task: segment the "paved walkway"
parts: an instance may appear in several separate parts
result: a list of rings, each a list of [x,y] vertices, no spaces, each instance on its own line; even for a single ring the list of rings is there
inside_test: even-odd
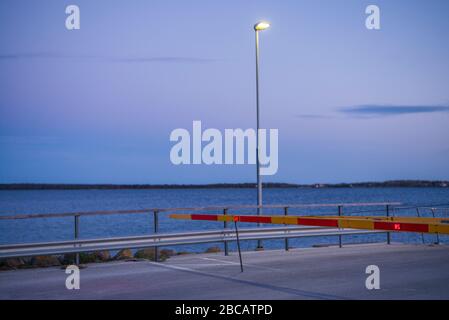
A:
[[[335,247],[303,249],[295,249],[288,252],[281,250],[258,252],[244,252],[243,257],[245,271],[241,274],[236,253],[226,257],[222,254],[206,254],[175,256],[163,263],[156,263],[147,261],[92,264],[81,270],[81,290],[66,290],[65,285],[66,273],[60,268],[32,269],[0,272],[0,299],[258,299],[449,299],[449,245],[434,246],[391,244],[393,245],[375,244],[367,245],[347,246],[341,249]],[[368,265],[377,265],[380,269],[380,290],[367,290],[365,286],[366,277],[365,270]]]

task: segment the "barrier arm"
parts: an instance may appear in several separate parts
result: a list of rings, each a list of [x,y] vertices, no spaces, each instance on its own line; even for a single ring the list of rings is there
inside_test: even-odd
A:
[[[170,214],[169,217],[173,219],[193,220],[202,221],[213,221],[228,222],[237,221],[246,223],[279,224],[314,226],[325,227],[344,228],[374,230],[383,230],[395,232],[409,232],[430,233],[449,234],[449,219],[441,218],[431,218],[421,217],[423,218],[407,217],[365,216],[279,216],[275,215],[271,216],[267,215],[260,216],[248,215],[239,215],[191,214]]]

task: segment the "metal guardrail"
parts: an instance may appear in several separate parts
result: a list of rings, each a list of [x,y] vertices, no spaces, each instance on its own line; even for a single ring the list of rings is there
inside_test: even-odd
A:
[[[74,240],[70,241],[4,245],[0,245],[0,258],[49,254],[75,253],[102,250],[107,250],[130,248],[154,247],[156,260],[158,255],[158,246],[178,245],[217,242],[224,242],[224,254],[229,255],[228,241],[236,241],[234,231],[227,229],[227,222],[223,223],[223,230],[168,234],[159,234],[159,214],[178,211],[217,211],[224,214],[230,214],[230,211],[246,209],[283,209],[283,214],[288,215],[288,209],[310,209],[335,207],[337,215],[342,215],[344,207],[353,207],[382,206],[388,216],[392,206],[398,206],[402,203],[394,202],[376,202],[372,203],[336,203],[314,204],[283,204],[258,206],[254,205],[218,206],[177,208],[151,208],[132,210],[73,212],[45,214],[27,214],[0,216],[0,220],[16,220],[25,219],[74,217]],[[101,239],[79,240],[79,233],[80,217],[99,215],[132,214],[148,214],[153,213],[153,234],[148,236],[126,237]],[[241,229],[241,240],[280,239],[285,239],[285,250],[289,249],[289,238],[297,238],[307,236],[326,236],[330,235],[339,237],[339,246],[342,247],[342,236],[350,234],[385,233],[384,231],[343,230],[323,228],[287,227],[279,228]],[[390,243],[390,237],[387,231],[387,242]],[[368,210],[365,212],[374,212],[380,210]],[[80,261],[77,253],[76,264]]]
[[[163,246],[180,245],[221,242],[226,241],[236,241],[236,232],[233,230],[220,230],[212,231],[187,233],[157,234],[145,236],[112,238],[91,239],[41,243],[6,245],[0,245],[0,258],[8,258],[30,256],[88,252],[107,250],[117,250],[127,248],[131,249]],[[281,227],[277,228],[263,228],[239,229],[239,240],[271,240],[289,238],[313,237],[320,236],[334,236],[385,233],[384,231],[346,229],[342,230],[336,229],[313,227]]]

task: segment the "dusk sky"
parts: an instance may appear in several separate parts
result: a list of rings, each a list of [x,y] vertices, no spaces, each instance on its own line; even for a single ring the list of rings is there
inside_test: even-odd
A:
[[[379,0],[209,1],[204,0],[178,1],[112,1],[108,0],[34,1],[1,0],[0,5],[0,183],[26,182],[45,183],[132,183],[136,184],[250,182],[255,181],[255,165],[173,165],[170,161],[170,132],[178,127],[192,130],[192,121],[201,120],[204,128],[254,128],[256,116],[255,97],[255,80],[254,23],[260,20],[270,20],[271,28],[260,33],[261,57],[260,71],[261,127],[279,129],[279,169],[276,175],[263,177],[264,181],[299,183],[377,181],[400,179],[449,179],[449,0],[406,0],[384,1]],[[81,30],[67,30],[65,8],[72,4],[80,6]],[[367,30],[365,8],[371,4],[379,5],[381,30]]]

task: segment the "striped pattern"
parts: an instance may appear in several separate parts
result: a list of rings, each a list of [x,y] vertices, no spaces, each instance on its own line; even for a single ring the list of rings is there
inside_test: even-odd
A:
[[[283,224],[342,228],[377,230],[384,230],[394,232],[407,232],[430,233],[449,234],[449,219],[439,218],[423,218],[401,217],[354,216],[275,216],[235,215],[194,214],[193,214],[172,214],[168,217],[175,219],[230,222],[237,221],[251,223],[274,224]]]

